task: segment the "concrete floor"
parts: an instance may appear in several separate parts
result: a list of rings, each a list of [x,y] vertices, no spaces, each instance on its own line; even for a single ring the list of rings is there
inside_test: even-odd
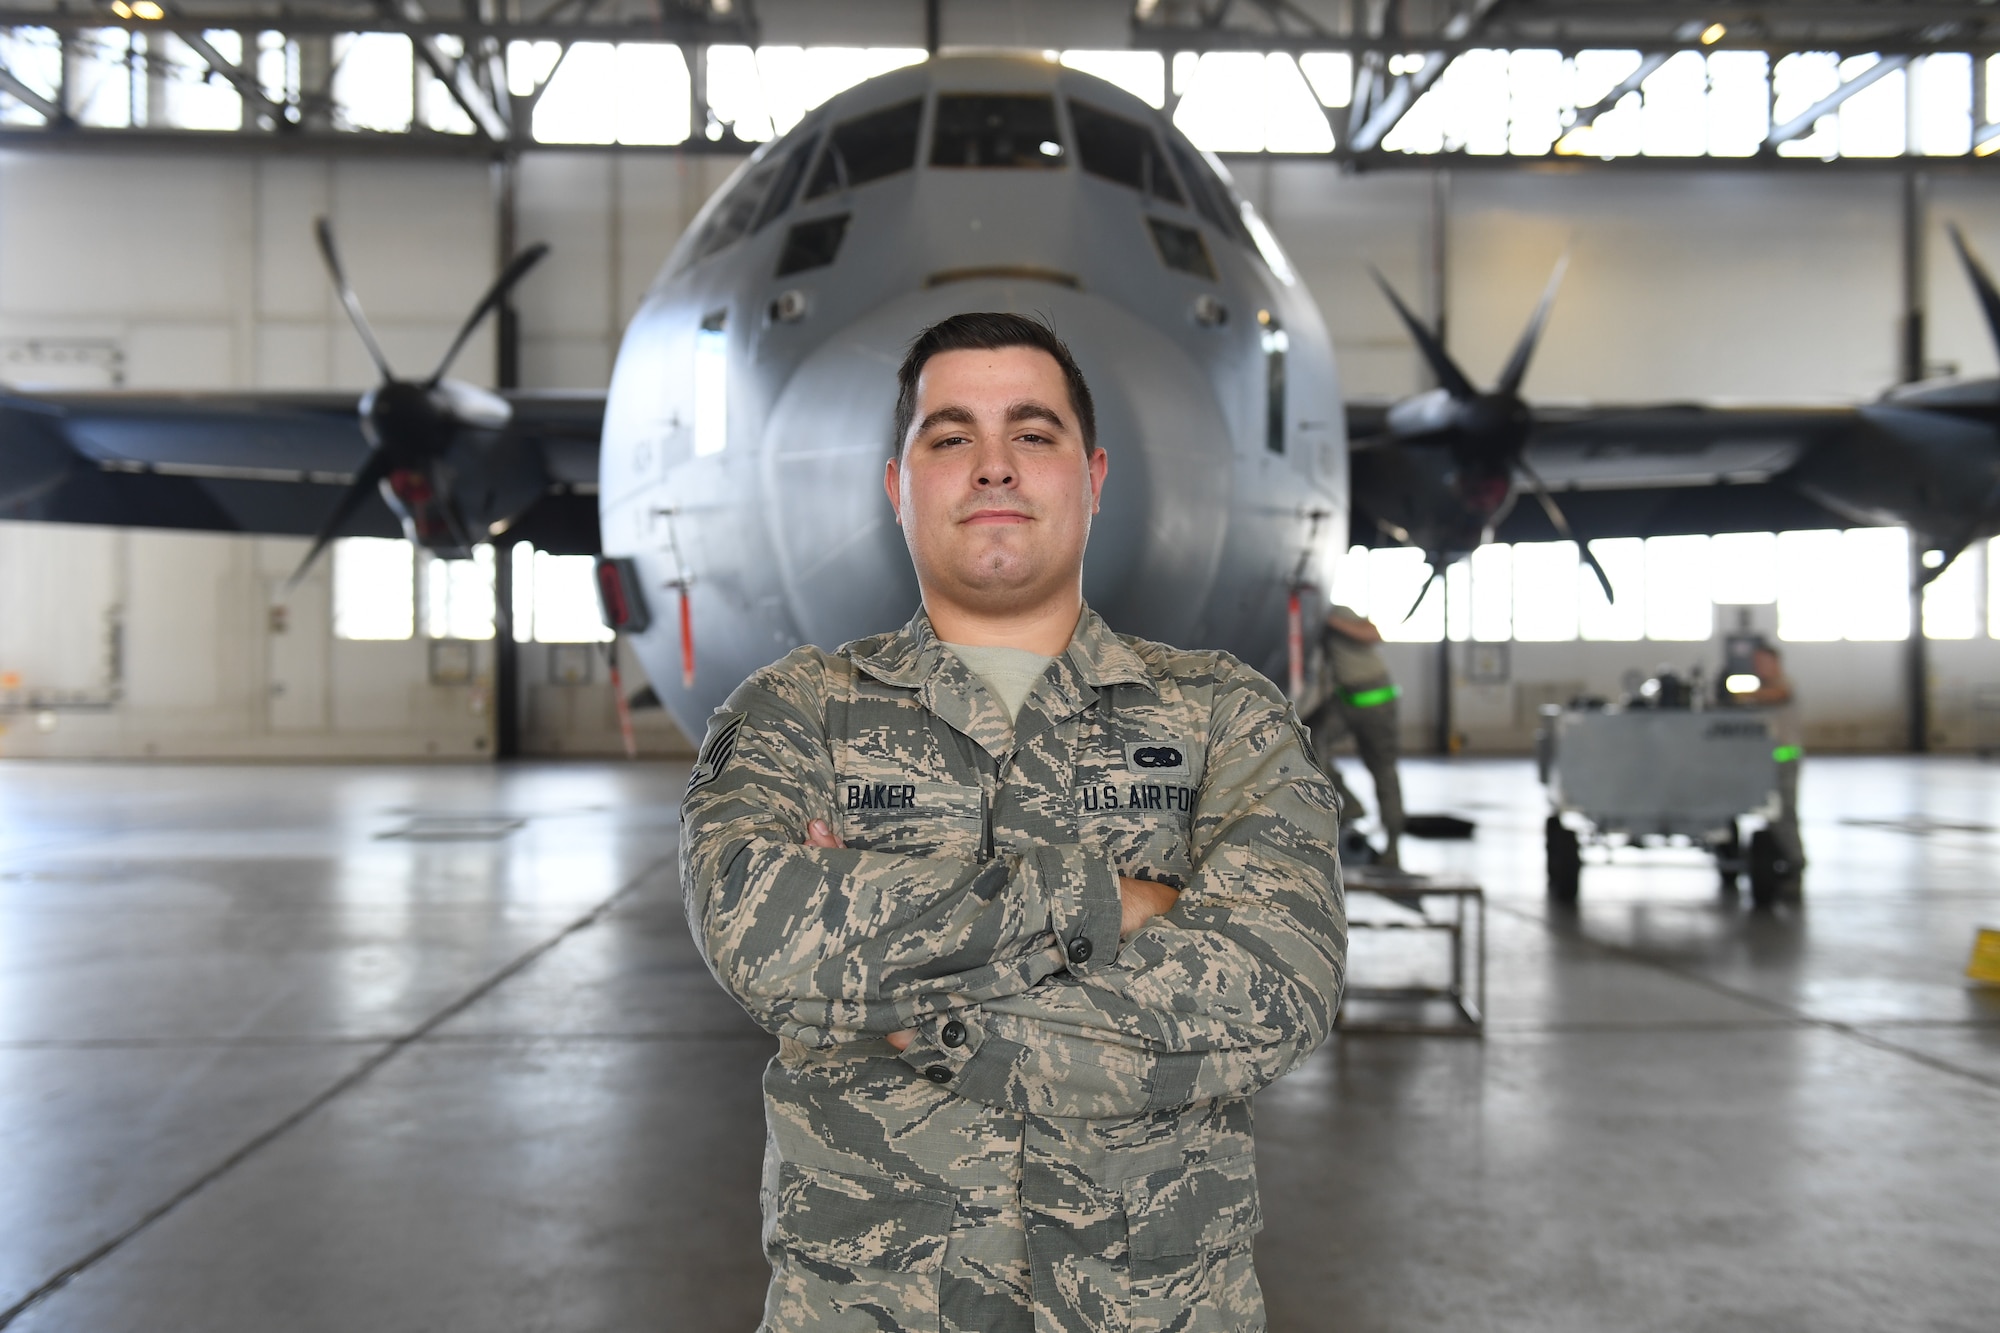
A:
[[[0,763],[0,1325],[19,1330],[749,1330],[765,1275],[757,1245],[758,1071],[771,1045],[716,988],[687,941],[672,864],[682,767],[358,768],[68,765]],[[1628,853],[1586,869],[1581,911],[1552,916],[1540,895],[1540,793],[1526,762],[1410,763],[1410,806],[1479,820],[1474,843],[1413,845],[1409,864],[1481,878],[1492,898],[1491,1017],[1485,1040],[1346,1035],[1260,1099],[1261,1273],[1276,1330],[1994,1330],[2000,1317],[2000,997],[1961,978],[1977,925],[2000,926],[2000,767],[1970,760],[1814,759],[1807,765],[1808,907],[1761,917],[1717,897],[1708,865],[1691,852]],[[1398,961],[1357,942],[1356,980]]]

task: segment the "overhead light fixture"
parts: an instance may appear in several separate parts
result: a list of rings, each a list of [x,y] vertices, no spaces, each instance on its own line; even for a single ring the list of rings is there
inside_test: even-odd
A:
[[[115,15],[124,19],[129,19],[133,17],[132,11],[123,0],[112,0],[111,8]]]
[[[1700,40],[1703,45],[1713,45],[1727,35],[1727,27],[1719,21],[1711,24],[1700,33]]]
[[[1923,551],[1921,558],[1922,566],[1928,569],[1939,569],[1945,564],[1945,551],[1934,548]]]

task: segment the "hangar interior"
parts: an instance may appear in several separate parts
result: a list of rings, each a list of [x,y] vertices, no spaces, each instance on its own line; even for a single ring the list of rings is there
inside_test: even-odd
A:
[[[511,253],[539,241],[551,252],[466,346],[454,374],[485,388],[603,391],[629,324],[677,242],[754,148],[839,89],[938,52],[1017,49],[1112,78],[1218,154],[1327,321],[1345,400],[1385,406],[1437,383],[1369,268],[1433,323],[1474,382],[1495,381],[1557,266],[1567,264],[1521,395],[1531,404],[1850,407],[1921,378],[1993,376],[2000,353],[1949,233],[2000,264],[2000,100],[1988,95],[2000,29],[1981,5],[985,0],[442,5],[19,3],[0,12],[0,388],[32,393],[369,390],[377,374],[326,278],[312,226],[325,217],[391,364],[427,370]],[[673,863],[676,801],[694,746],[665,710],[619,711],[647,685],[641,662],[602,623],[590,555],[519,542],[448,562],[391,534],[344,537],[292,587],[307,537],[0,517],[0,1068],[0,1327],[749,1327],[758,1312],[756,1073],[769,1044],[717,990],[686,939]],[[1483,882],[1493,903],[1492,992],[1482,1041],[1347,1034],[1261,1098],[1267,1221],[1259,1268],[1276,1328],[1989,1328],[2000,1000],[1959,976],[1976,930],[1996,917],[2000,726],[2000,538],[1981,536],[1917,591],[1927,550],[1899,526],[1792,531],[1668,529],[1592,543],[1620,591],[1607,603],[1570,541],[1492,542],[1428,586],[1421,552],[1357,530],[1326,591],[1382,626],[1400,714],[1411,806],[1474,818],[1474,841],[1409,847],[1410,869]],[[1544,706],[1627,693],[1661,666],[1717,672],[1731,632],[1775,639],[1799,692],[1813,861],[1806,907],[1753,917],[1716,898],[1707,861],[1687,848],[1593,860],[1581,911],[1545,904],[1533,749]]]

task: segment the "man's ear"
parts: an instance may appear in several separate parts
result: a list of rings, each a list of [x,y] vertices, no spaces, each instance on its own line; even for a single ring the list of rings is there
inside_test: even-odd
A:
[[[1108,455],[1102,447],[1095,447],[1091,450],[1088,464],[1092,493],[1092,514],[1099,513],[1101,501],[1101,492],[1108,469]]]
[[[902,522],[900,507],[900,482],[898,458],[892,457],[886,464],[884,479],[885,491],[899,526]]]

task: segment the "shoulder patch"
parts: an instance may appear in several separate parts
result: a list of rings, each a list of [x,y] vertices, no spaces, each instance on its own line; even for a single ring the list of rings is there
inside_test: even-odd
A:
[[[686,791],[689,795],[719,777],[732,756],[736,739],[747,717],[746,713],[737,713],[727,716],[714,727],[694,766]]]

